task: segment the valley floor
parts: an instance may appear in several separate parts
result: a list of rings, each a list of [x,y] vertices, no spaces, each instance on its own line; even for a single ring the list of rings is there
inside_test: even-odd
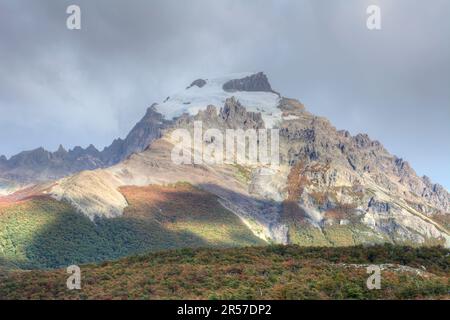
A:
[[[438,247],[422,248],[415,248],[387,245],[368,247],[313,248],[293,246],[273,246],[224,249],[184,249],[160,252],[125,258],[115,261],[81,266],[81,290],[67,290],[66,281],[69,276],[65,269],[51,270],[16,271],[0,272],[0,299],[449,299],[450,259],[449,250]],[[368,278],[367,265],[381,265],[381,290],[368,290],[366,284]]]

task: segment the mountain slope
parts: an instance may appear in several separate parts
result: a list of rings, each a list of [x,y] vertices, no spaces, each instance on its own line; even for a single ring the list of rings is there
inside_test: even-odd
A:
[[[124,256],[151,251],[183,247],[222,247],[260,245],[265,243],[254,236],[246,226],[233,214],[224,208],[213,195],[194,188],[186,183],[170,186],[124,187],[119,190],[127,201],[128,205],[123,215],[114,219],[96,218],[94,222],[83,215],[78,213],[68,203],[55,201],[47,196],[35,196],[20,201],[0,202],[0,257],[4,265],[14,266],[27,269],[60,267],[75,264],[116,259]]]

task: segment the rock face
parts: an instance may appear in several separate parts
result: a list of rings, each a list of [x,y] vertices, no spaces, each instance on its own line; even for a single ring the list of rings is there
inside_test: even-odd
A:
[[[327,119],[315,116],[300,108],[295,110],[291,100],[281,105],[285,116],[291,120],[283,121],[280,126],[282,159],[291,166],[287,181],[289,193],[285,205],[283,220],[289,225],[291,239],[302,239],[306,242],[310,239],[316,237],[313,242],[319,242],[325,245],[391,241],[399,243],[430,244],[438,242],[449,245],[448,221],[450,221],[449,194],[442,186],[431,183],[427,177],[418,177],[407,162],[389,153],[380,142],[372,140],[365,134],[351,136],[348,132],[336,130]],[[339,230],[340,239],[336,239],[335,230]]]
[[[109,166],[117,163],[125,159],[133,153],[145,150],[153,140],[160,138],[162,129],[170,122],[164,120],[162,115],[158,113],[153,104],[147,111],[144,117],[137,123],[124,140],[118,139],[114,141],[111,145],[102,151],[101,158],[104,165]]]
[[[192,116],[185,115],[177,119],[173,126],[178,127],[192,129],[193,121],[201,121],[204,127],[205,128],[218,129],[222,131],[229,129],[264,129],[264,122],[260,113],[253,112],[249,111],[241,105],[241,103],[234,98],[230,98],[225,101],[224,106],[218,110],[216,106],[210,105],[205,110],[199,111],[198,115]]]
[[[253,129],[257,129],[264,128],[264,122],[260,113],[248,112],[235,98],[231,98],[226,100],[224,107],[220,111],[220,117],[223,121],[227,123],[230,128]]]
[[[223,85],[223,90],[229,92],[242,91],[255,92],[259,91],[264,92],[274,92],[272,89],[267,77],[264,73],[261,72],[241,79],[234,79],[227,82]]]

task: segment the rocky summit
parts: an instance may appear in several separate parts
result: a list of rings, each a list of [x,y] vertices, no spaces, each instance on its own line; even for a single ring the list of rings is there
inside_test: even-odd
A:
[[[246,77],[239,79],[233,79],[228,81],[224,83],[222,87],[224,91],[231,92],[239,91],[258,92],[274,92],[269,82],[267,77],[264,73],[260,72],[260,73],[250,75]]]

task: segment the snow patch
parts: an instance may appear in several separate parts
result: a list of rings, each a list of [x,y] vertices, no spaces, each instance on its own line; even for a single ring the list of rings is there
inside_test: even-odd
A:
[[[156,105],[156,109],[168,119],[172,119],[186,113],[190,115],[196,115],[200,110],[205,110],[208,105],[213,105],[218,108],[222,107],[227,99],[234,96],[248,111],[255,112],[260,112],[267,128],[272,128],[276,126],[277,122],[282,120],[282,112],[278,107],[280,103],[280,98],[277,94],[270,92],[245,92],[243,91],[229,92],[224,91],[222,87],[227,82],[234,79],[240,79],[252,75],[252,73],[242,73],[238,74],[233,74],[223,77],[212,79],[206,79],[206,84],[201,88],[194,86],[184,90],[174,95],[171,95],[169,99],[160,104]]]

